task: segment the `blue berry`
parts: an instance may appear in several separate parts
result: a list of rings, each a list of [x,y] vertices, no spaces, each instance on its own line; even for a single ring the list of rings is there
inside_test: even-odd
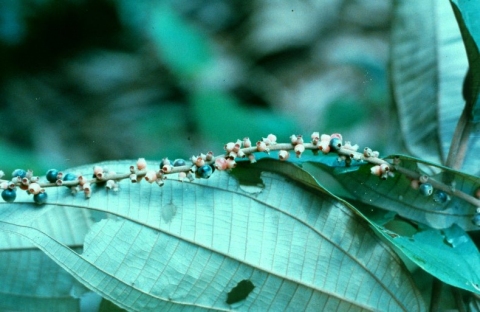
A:
[[[63,176],[63,181],[73,181],[77,178],[76,174],[72,173],[68,173]]]
[[[424,183],[420,185],[419,190],[420,194],[425,195],[423,196],[428,196],[432,195],[433,191],[433,186],[429,183]]]
[[[22,179],[26,177],[27,172],[25,170],[21,169],[15,169],[12,173],[12,178],[18,177],[22,178]]]
[[[438,203],[442,204],[446,202],[450,199],[449,195],[444,192],[440,190],[435,190],[435,192],[433,194],[433,200]]]
[[[204,165],[200,167],[199,167],[196,172],[196,176],[199,178],[203,178],[207,179],[212,175],[213,171],[212,167],[209,165]]]
[[[52,183],[55,183],[57,180],[57,176],[59,172],[59,171],[55,169],[51,169],[47,171],[46,176],[47,180]]]
[[[472,223],[475,225],[480,227],[480,213],[476,213],[473,217],[472,219]]]
[[[45,204],[48,196],[47,197],[47,193],[43,192],[34,195],[34,202],[39,205],[44,204]]]
[[[76,180],[77,177],[76,174],[72,173],[68,173],[63,176],[63,181],[72,181]],[[70,186],[66,186],[69,188],[70,188]]]
[[[13,189],[8,188],[3,190],[1,195],[4,201],[5,200],[7,202],[13,202],[16,198],[16,191]]]
[[[174,167],[185,166],[186,164],[185,160],[181,159],[176,159],[173,164]]]
[[[329,143],[330,147],[333,151],[338,151],[342,146],[342,141],[338,138],[332,138]]]

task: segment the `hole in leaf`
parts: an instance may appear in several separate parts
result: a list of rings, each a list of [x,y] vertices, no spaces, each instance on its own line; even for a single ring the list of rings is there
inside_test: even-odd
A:
[[[245,299],[254,288],[255,287],[253,283],[249,280],[242,280],[234,287],[231,290],[227,295],[227,298],[226,303],[228,304],[232,304],[236,303]]]
[[[239,184],[240,189],[247,193],[252,194],[257,194],[262,192],[265,186],[261,177],[261,170],[254,169],[249,167],[249,170],[233,170],[231,174],[236,178],[240,185]],[[243,164],[238,163],[237,167],[241,167]]]

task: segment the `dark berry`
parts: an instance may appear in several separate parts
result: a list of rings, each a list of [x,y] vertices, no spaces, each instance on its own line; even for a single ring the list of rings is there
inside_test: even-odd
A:
[[[342,146],[342,141],[338,138],[332,138],[329,143],[330,147],[333,151],[338,151]]]
[[[433,194],[433,200],[438,203],[442,204],[446,202],[450,199],[449,195],[444,192],[440,190],[435,190],[435,192]]]
[[[51,169],[47,171],[46,176],[47,180],[52,183],[55,183],[57,180],[57,178],[59,171],[55,169]]]
[[[213,172],[213,170],[211,166],[209,165],[204,165],[200,167],[199,167],[196,172],[196,176],[199,178],[203,178],[208,179],[211,175]]]
[[[15,169],[12,173],[12,178],[18,177],[22,178],[22,179],[26,177],[27,172],[25,170],[21,169]]]
[[[433,186],[429,183],[424,183],[420,185],[419,190],[420,194],[425,195],[423,196],[428,196],[432,195],[433,191]]]
[[[76,174],[72,173],[68,173],[63,176],[63,181],[73,181],[77,178]]]
[[[3,190],[1,195],[4,201],[5,200],[7,202],[13,202],[15,200],[16,196],[16,191],[13,189],[8,188]]]
[[[174,167],[185,166],[186,164],[185,160],[181,159],[176,159],[173,164]]]
[[[47,193],[43,192],[34,195],[34,202],[37,204],[42,205],[40,204],[45,204],[48,196],[47,197]]]

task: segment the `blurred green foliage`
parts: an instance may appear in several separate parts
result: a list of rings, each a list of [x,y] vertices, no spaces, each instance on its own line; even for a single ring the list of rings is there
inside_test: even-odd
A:
[[[343,132],[345,139],[389,148],[384,142],[389,133],[387,129],[389,100],[385,75],[390,5],[341,0],[333,0],[320,4],[314,1],[296,1],[274,5],[268,1],[192,1],[26,0],[5,0],[0,5],[0,55],[5,62],[0,70],[1,87],[0,128],[2,135],[0,142],[0,168],[7,172],[19,167],[32,168],[40,175],[53,166],[59,169],[110,159],[138,158],[186,157],[210,150],[220,154],[225,143],[248,136],[254,141],[273,132],[283,141],[293,133],[308,135],[313,131]],[[359,14],[373,11],[386,13],[365,21]],[[371,125],[372,114],[376,114],[375,127]]]

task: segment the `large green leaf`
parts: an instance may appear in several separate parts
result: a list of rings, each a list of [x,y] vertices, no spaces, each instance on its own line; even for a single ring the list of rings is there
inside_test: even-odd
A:
[[[9,311],[80,311],[80,302],[79,298],[72,297],[72,290],[77,289],[77,295],[81,295],[83,286],[76,281],[73,277],[54,262],[38,249],[25,249],[21,250],[0,251],[0,311]]]
[[[466,232],[455,224],[442,230],[438,230],[427,228],[423,225],[414,227],[411,222],[406,222],[395,217],[395,213],[371,205],[377,202],[365,199],[363,203],[352,200],[348,200],[349,207],[370,223],[373,229],[388,241],[397,252],[404,255],[424,270],[446,283],[475,293],[480,294],[480,271],[476,268],[480,262],[480,253]],[[325,181],[325,171],[319,171],[317,166],[308,163],[302,165],[305,170],[312,174],[316,179],[306,173],[302,174],[288,166],[280,166],[274,167],[271,160],[259,164],[264,168],[270,169],[274,168],[293,179],[298,180],[319,190],[319,183]],[[462,180],[462,187],[471,183],[466,176],[462,178],[456,178],[456,182]],[[368,177],[368,172],[362,173]],[[329,186],[332,180],[328,180]],[[365,190],[360,188],[360,192]]]
[[[36,248],[34,242],[23,237],[6,232],[0,231],[0,292],[0,311],[80,311],[80,297],[87,290],[67,272]],[[82,246],[84,238],[92,222],[86,210],[59,208],[54,210],[32,209],[32,205],[18,205],[17,210],[0,209],[1,219],[7,219],[18,224],[29,224],[54,238],[61,240],[65,244],[77,250]]]
[[[469,237],[462,229],[455,225],[442,231],[436,230],[427,230],[418,232],[411,237],[399,235],[390,231],[384,230],[386,237],[416,264],[431,274],[448,284],[480,294],[480,271],[477,269],[480,262],[480,254],[475,245]]]
[[[345,172],[335,175],[334,178],[343,185],[344,189],[348,191],[352,197],[368,204],[395,212],[407,219],[419,222],[433,228],[440,229],[448,228],[454,223],[466,230],[478,230],[478,226],[474,225],[471,221],[477,207],[456,196],[451,196],[449,200],[438,200],[438,196],[424,196],[410,186],[411,181],[403,175],[397,172],[394,177],[383,180],[370,173],[371,165],[357,167],[358,170]],[[454,185],[456,190],[461,191],[472,196],[480,186],[480,178],[476,177],[425,161],[407,156],[399,156],[403,168],[421,173],[426,164],[438,172],[430,177],[440,181],[448,181]],[[322,164],[316,164],[334,174],[338,172]],[[324,180],[320,173],[313,173],[320,183]],[[393,156],[385,159],[393,158]]]
[[[464,101],[462,97],[462,84],[468,66],[467,59],[460,32],[450,5],[447,1],[427,0],[423,1],[409,0],[396,0],[395,4],[391,40],[391,80],[394,98],[398,111],[403,139],[408,150],[415,156],[441,164],[446,159],[457,121],[464,107]],[[468,172],[478,172],[478,162],[476,160],[463,168]]]
[[[469,77],[466,82],[468,84],[467,89],[468,90],[465,95],[467,103],[469,103],[472,114],[471,115],[471,120],[476,123],[480,122],[480,38],[480,3],[477,1],[451,0],[452,6],[460,28],[468,57],[470,69]]]
[[[356,217],[350,209],[321,189],[307,173],[293,165],[281,164],[307,186],[314,186],[316,191],[273,173],[263,172],[250,166],[234,170],[234,176],[218,171],[209,180],[196,180],[192,183],[168,180],[163,188],[145,183],[133,184],[122,180],[119,193],[108,193],[103,189],[96,189],[88,201],[80,194],[73,196],[64,188],[49,189],[49,203],[37,210],[28,197],[21,194],[15,203],[1,205],[1,210],[9,212],[0,216],[0,230],[26,237],[85,285],[121,306],[135,311],[175,309],[196,310],[210,309],[219,310],[237,309],[244,310],[369,310],[410,311],[425,310],[423,302],[410,277],[399,259],[369,228],[367,223]],[[91,209],[110,213],[108,218],[94,224],[86,236],[83,254],[78,254],[47,233],[30,224],[22,224],[21,216],[57,209]],[[237,303],[227,304],[227,299],[239,292],[235,287],[239,282],[242,286],[251,282],[254,290],[242,294],[247,298]],[[131,162],[112,162],[103,164],[117,172],[127,171]],[[91,172],[91,166],[74,169],[78,172]]]

